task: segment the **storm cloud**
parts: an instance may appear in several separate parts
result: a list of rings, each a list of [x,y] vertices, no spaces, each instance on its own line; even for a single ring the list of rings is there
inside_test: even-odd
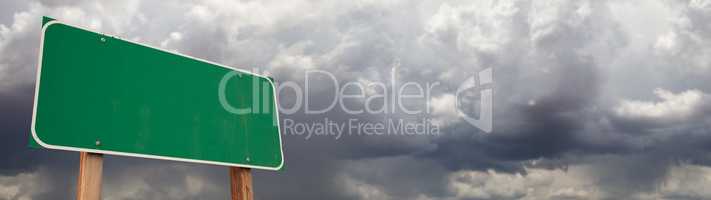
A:
[[[594,0],[564,1],[499,0],[495,1],[277,1],[164,1],[148,2],[131,0],[118,2],[67,1],[5,1],[0,4],[0,149],[4,158],[0,165],[0,199],[73,199],[78,159],[78,153],[27,148],[42,15],[130,40],[273,76],[278,84],[292,83],[304,89],[308,81],[311,90],[305,94],[312,109],[322,109],[340,95],[333,93],[347,83],[383,83],[384,88],[365,88],[364,94],[393,93],[392,86],[409,82],[437,84],[426,101],[404,100],[404,106],[432,111],[416,114],[393,112],[352,114],[339,107],[320,114],[305,113],[305,108],[281,115],[282,122],[313,124],[327,119],[339,123],[355,120],[366,123],[384,123],[394,119],[412,123],[426,118],[439,127],[438,135],[383,135],[353,134],[304,136],[283,131],[285,166],[280,172],[254,170],[255,196],[262,199],[710,199],[711,156],[711,31],[711,0],[602,1]],[[229,196],[227,169],[222,167],[112,156],[106,156],[103,195],[104,199],[225,199]],[[493,133],[486,133],[459,117],[457,89],[466,80],[489,68],[493,71]],[[280,105],[298,105],[296,92],[286,90],[278,96]],[[347,108],[363,108],[367,101],[355,97],[343,103]],[[317,70],[332,74],[338,85],[327,76],[305,76]],[[391,104],[392,99],[369,102],[377,108]]]

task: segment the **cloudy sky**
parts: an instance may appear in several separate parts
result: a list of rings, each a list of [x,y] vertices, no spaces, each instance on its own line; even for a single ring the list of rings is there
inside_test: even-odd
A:
[[[5,0],[0,5],[0,199],[73,199],[79,153],[28,148],[41,20],[45,16],[131,40],[244,69],[256,68],[274,77],[278,83],[314,84],[307,95],[315,108],[333,101],[332,89],[342,87],[344,82],[394,84],[408,82],[439,84],[426,102],[404,100],[407,105],[431,110],[423,114],[391,113],[350,114],[339,108],[320,114],[309,114],[301,110],[280,115],[283,120],[309,125],[328,119],[339,123],[354,119],[375,124],[393,119],[416,123],[423,118],[440,128],[438,134],[414,135],[386,135],[347,134],[338,138],[326,135],[308,137],[283,131],[285,164],[283,171],[254,171],[256,199],[666,199],[711,199],[711,96],[711,0],[587,1],[404,1],[392,0],[320,1],[141,1],[133,0],[98,3],[93,1]],[[105,157],[103,199],[227,199],[229,193],[226,167],[111,156]],[[487,134],[461,118],[456,91],[464,81],[485,69],[493,70],[493,131]],[[317,69],[334,75],[340,83],[336,87],[327,79],[309,79],[303,75]],[[290,106],[297,104],[295,92],[279,93],[279,103]],[[354,99],[346,105],[363,106],[363,99]],[[367,94],[382,92],[370,89]]]

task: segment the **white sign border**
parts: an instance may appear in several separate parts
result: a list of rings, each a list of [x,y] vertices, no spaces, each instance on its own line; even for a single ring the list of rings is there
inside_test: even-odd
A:
[[[41,146],[45,148],[72,151],[78,151],[105,154],[124,156],[145,158],[176,161],[205,164],[239,167],[259,169],[270,170],[280,170],[283,166],[285,161],[284,158],[281,129],[280,128],[276,91],[275,85],[271,78],[245,70],[234,68],[217,63],[194,57],[162,49],[145,44],[126,40],[111,35],[89,30],[89,29],[64,23],[57,20],[52,20],[43,25],[41,33],[40,45],[38,58],[35,91],[31,128],[33,139]],[[214,161],[201,160],[154,155],[131,153],[103,150],[62,146],[47,144],[40,140],[36,133],[35,127],[36,119],[38,96],[40,88],[40,80],[41,73],[45,31],[53,24],[60,24],[103,35],[127,42],[135,44],[161,51],[175,55],[180,56],[218,66],[231,70],[249,74],[267,79],[271,84],[273,91],[275,108],[277,108],[276,112],[277,128],[279,136],[279,145],[281,157],[281,163],[275,167],[269,167],[244,164],[238,164]]]

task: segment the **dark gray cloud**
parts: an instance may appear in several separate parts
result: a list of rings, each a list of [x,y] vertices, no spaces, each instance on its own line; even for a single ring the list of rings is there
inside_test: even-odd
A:
[[[711,182],[698,177],[711,176],[708,153],[711,140],[710,74],[711,28],[706,22],[710,19],[711,1],[627,1],[463,1],[441,2],[363,1],[344,2],[296,1],[291,2],[267,1],[142,2],[136,1],[97,3],[86,1],[11,1],[0,3],[0,84],[1,150],[5,159],[0,165],[0,199],[43,199],[72,198],[76,173],[78,153],[31,149],[26,147],[31,116],[35,62],[39,37],[40,16],[45,15],[133,40],[246,69],[253,67],[270,74],[280,83],[292,82],[302,87],[309,80],[314,90],[309,93],[311,106],[328,105],[335,96],[329,79],[307,79],[303,75],[310,70],[322,70],[333,74],[341,85],[350,80],[361,83],[396,82],[440,83],[429,106],[435,112],[415,115],[400,113],[352,115],[339,108],[320,114],[282,114],[282,119],[302,123],[317,123],[325,119],[340,122],[356,119],[362,122],[378,123],[393,119],[410,121],[431,118],[442,127],[439,135],[344,135],[337,139],[333,136],[284,135],[285,168],[278,172],[255,170],[255,194],[260,199],[698,199],[711,198],[705,189]],[[223,167],[106,156],[104,193],[105,199],[225,199],[228,195],[227,169]],[[460,119],[456,113],[454,92],[465,79],[490,66],[494,73],[494,133],[485,133]],[[279,98],[281,104],[293,105],[294,94],[286,93]],[[408,106],[428,108],[425,102],[407,101]],[[346,101],[348,107],[364,106],[361,100]],[[395,92],[390,89],[375,92]],[[390,102],[375,102],[379,106]]]

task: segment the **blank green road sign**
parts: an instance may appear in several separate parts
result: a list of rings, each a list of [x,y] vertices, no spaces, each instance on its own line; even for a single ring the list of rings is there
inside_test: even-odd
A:
[[[36,92],[31,130],[33,141],[45,148],[139,157],[252,168],[278,170],[283,166],[283,155],[274,82],[267,77],[203,60],[166,51],[55,21],[50,21],[43,24],[38,66]]]

